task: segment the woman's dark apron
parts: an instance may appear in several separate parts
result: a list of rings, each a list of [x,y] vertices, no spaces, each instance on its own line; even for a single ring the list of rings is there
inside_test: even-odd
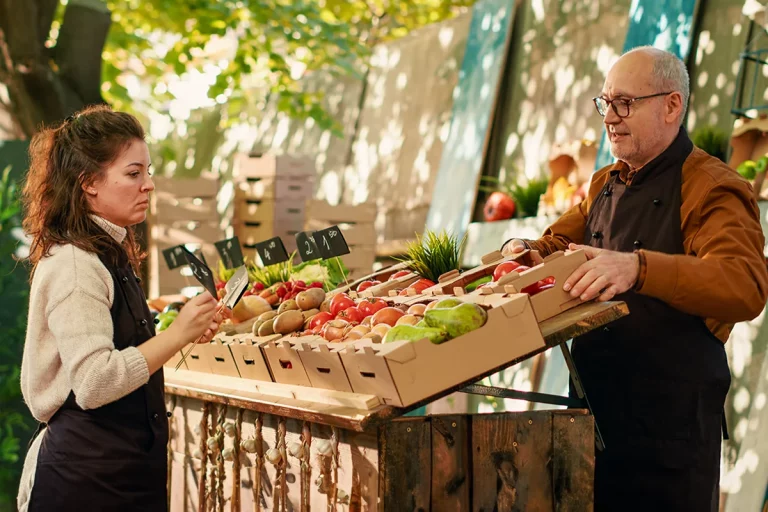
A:
[[[149,382],[121,399],[96,409],[84,410],[77,405],[73,391],[48,423],[41,443],[29,506],[29,512],[74,511],[167,511],[166,471],[168,431],[164,397],[163,373],[161,368],[150,377]],[[102,258],[114,281],[114,298],[111,313],[114,329],[114,345],[119,350],[139,345],[155,335],[154,324],[137,278],[125,257],[116,267]]]
[[[730,374],[723,343],[710,332],[701,318],[683,313],[659,300],[630,291],[615,298],[628,304],[630,314],[606,327],[573,340],[573,355],[607,448],[596,455],[595,510],[718,511],[721,429],[725,398],[730,385]],[[615,170],[594,203],[588,217],[584,243],[596,247],[626,252],[641,248],[671,254],[684,254],[680,212],[682,164],[694,147],[683,130],[670,149],[636,175],[630,186],[625,186]]]

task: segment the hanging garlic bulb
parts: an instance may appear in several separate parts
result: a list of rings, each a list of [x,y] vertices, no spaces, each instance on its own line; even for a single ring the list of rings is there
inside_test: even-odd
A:
[[[331,444],[328,440],[320,439],[313,442],[317,450],[320,455],[329,455],[332,450]]]
[[[194,430],[194,433],[199,436],[201,433],[201,428],[199,424],[196,424],[193,430]]]
[[[318,487],[322,487],[324,482],[324,476],[325,475],[321,474],[316,478],[315,483]]]
[[[288,453],[294,457],[301,459],[304,454],[304,448],[302,444],[298,442],[292,442],[288,447]]]
[[[282,458],[281,454],[279,450],[275,448],[271,448],[266,452],[265,457],[269,462],[275,465],[279,464]]]
[[[214,451],[218,448],[218,443],[215,437],[209,437],[206,441],[207,446],[209,450]]]
[[[257,448],[256,443],[254,439],[249,439],[245,440],[242,440],[240,444],[242,449],[247,452],[250,453],[255,453]]]
[[[349,497],[347,493],[341,489],[337,489],[337,491],[336,495],[338,500],[342,503],[346,501]]]
[[[232,422],[228,422],[223,425],[224,433],[225,431],[226,435],[230,437],[234,437],[235,433],[235,426]]]
[[[234,451],[232,447],[226,447],[222,452],[222,457],[226,460],[230,461],[233,460]]]
[[[202,453],[198,447],[193,453],[193,457],[197,459],[202,459]]]

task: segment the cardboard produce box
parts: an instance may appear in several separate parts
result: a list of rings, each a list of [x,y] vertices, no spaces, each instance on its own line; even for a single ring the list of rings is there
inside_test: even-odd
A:
[[[268,341],[259,345],[275,382],[279,383],[306,386],[311,388],[311,383],[308,377],[303,363],[297,349],[297,344],[291,340],[296,338],[284,337],[277,340]]]
[[[301,359],[308,378],[312,387],[322,389],[331,389],[340,391],[353,392],[337,350],[331,350],[343,344],[337,342],[331,343],[319,336],[304,336],[300,337],[290,338],[291,342],[296,349]]]
[[[531,353],[544,349],[546,345],[538,326],[529,297],[523,293],[507,297],[496,295],[484,326],[467,334],[440,344],[433,344],[427,338],[416,342],[402,341],[383,344],[373,344],[366,340],[351,344],[338,350],[352,388],[357,393],[373,394],[381,398],[385,404],[403,407],[411,405],[466,382],[470,382],[498,370]],[[468,295],[464,300],[473,301]]]
[[[247,333],[232,336],[222,335],[217,335],[218,341],[229,350],[234,364],[240,377],[245,379],[272,382],[273,380],[263,354],[260,347],[260,344],[279,339],[280,335],[274,335],[262,337],[256,336]]]
[[[561,251],[552,254],[544,259],[544,263],[521,273],[511,272],[500,279],[495,285],[476,290],[469,295],[496,293],[515,293],[520,292],[527,287],[547,278],[554,278],[554,287],[543,291],[531,297],[531,301],[536,318],[541,322],[559,314],[582,303],[580,298],[572,298],[570,294],[562,289],[567,278],[580,266],[587,261],[586,254],[582,249],[577,251],[565,253]]]

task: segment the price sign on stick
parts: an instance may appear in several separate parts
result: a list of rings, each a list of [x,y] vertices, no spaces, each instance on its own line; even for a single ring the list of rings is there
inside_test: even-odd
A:
[[[183,253],[195,277],[206,290],[210,292],[213,297],[217,297],[217,293],[214,280],[213,274],[209,267],[188,250],[183,247]]]
[[[303,262],[305,262],[320,259],[322,256],[315,241],[312,232],[300,232],[295,235],[299,256]]]
[[[170,270],[173,270],[187,264],[187,262],[183,255],[185,249],[183,245],[179,245],[174,247],[169,248],[162,251],[163,256]]]
[[[230,269],[242,266],[244,264],[244,260],[240,243],[238,237],[232,237],[234,238],[227,239],[217,242],[214,244],[219,255],[226,269]]]
[[[336,225],[320,230],[314,232],[314,239],[323,259],[328,259],[348,254],[350,251],[341,231]]]
[[[280,237],[275,237],[256,244],[255,245],[257,252],[261,259],[264,266],[268,266],[286,261],[289,259],[286,249]]]

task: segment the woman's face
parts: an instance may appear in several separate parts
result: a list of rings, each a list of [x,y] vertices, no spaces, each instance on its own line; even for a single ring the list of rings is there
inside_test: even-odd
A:
[[[150,162],[149,151],[146,143],[142,140],[134,140],[126,148],[105,171],[102,178],[84,188],[90,205],[94,213],[119,226],[126,227],[141,223],[145,220],[147,210],[149,206],[149,193],[155,188],[149,174]]]

